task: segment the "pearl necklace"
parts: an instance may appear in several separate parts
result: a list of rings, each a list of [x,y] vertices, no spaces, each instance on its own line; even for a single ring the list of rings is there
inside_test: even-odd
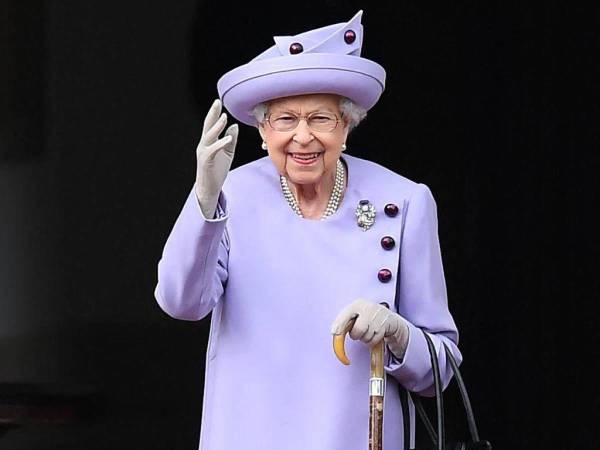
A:
[[[345,172],[343,164],[339,158],[336,165],[336,172],[334,186],[329,200],[325,210],[320,220],[324,220],[328,217],[335,213],[338,208],[339,204],[345,184]],[[291,208],[298,216],[302,218],[304,217],[297,201],[290,189],[286,178],[280,175],[280,181],[283,194]]]

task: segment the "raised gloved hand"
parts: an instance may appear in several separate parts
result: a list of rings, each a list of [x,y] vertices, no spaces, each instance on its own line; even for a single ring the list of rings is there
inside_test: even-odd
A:
[[[239,130],[237,124],[230,125],[223,138],[217,139],[227,123],[227,117],[226,113],[221,114],[222,103],[218,98],[212,105],[204,121],[203,132],[196,151],[197,161],[197,170],[195,188],[195,192],[204,216],[208,219],[212,219],[215,213],[219,195],[233,160]]]
[[[374,303],[362,299],[358,299],[343,309],[334,321],[331,328],[331,333],[334,335],[343,333],[348,324],[354,319],[356,320],[349,334],[352,339],[359,340],[372,347],[384,338],[391,352],[399,359],[403,359],[408,345],[409,331],[408,325],[403,317],[380,304]]]

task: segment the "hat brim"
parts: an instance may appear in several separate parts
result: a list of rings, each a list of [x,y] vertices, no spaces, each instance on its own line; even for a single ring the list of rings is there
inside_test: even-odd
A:
[[[257,122],[250,112],[257,104],[274,99],[304,94],[329,93],[347,97],[368,111],[377,102],[385,86],[385,70],[379,64],[364,58],[351,55],[327,54],[301,54],[261,60],[256,60],[232,70],[221,77],[217,84],[218,93],[224,105],[233,117],[245,124],[255,126]]]

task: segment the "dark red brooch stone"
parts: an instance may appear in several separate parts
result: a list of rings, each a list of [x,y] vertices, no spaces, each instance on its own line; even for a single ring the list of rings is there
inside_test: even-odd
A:
[[[302,52],[303,51],[303,47],[302,44],[296,42],[291,44],[289,50],[291,55],[292,54],[298,54]]]
[[[381,240],[381,246],[386,250],[390,250],[394,248],[395,244],[395,240],[390,236],[384,236]]]
[[[378,278],[382,283],[386,283],[390,281],[392,277],[392,273],[389,269],[383,268],[385,269],[380,269],[378,273]]]
[[[385,205],[384,210],[385,214],[389,217],[394,217],[398,214],[399,210],[398,206],[390,203],[390,204]]]
[[[352,44],[356,39],[356,35],[354,31],[352,30],[347,30],[344,35],[344,39],[347,44]]]

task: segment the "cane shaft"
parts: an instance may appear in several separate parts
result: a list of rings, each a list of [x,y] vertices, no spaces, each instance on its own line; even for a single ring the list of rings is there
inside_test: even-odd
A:
[[[385,384],[384,373],[384,341],[382,340],[371,349],[371,368],[370,391],[370,407],[369,430],[369,450],[382,450],[383,440],[383,420],[384,398],[384,388]]]

